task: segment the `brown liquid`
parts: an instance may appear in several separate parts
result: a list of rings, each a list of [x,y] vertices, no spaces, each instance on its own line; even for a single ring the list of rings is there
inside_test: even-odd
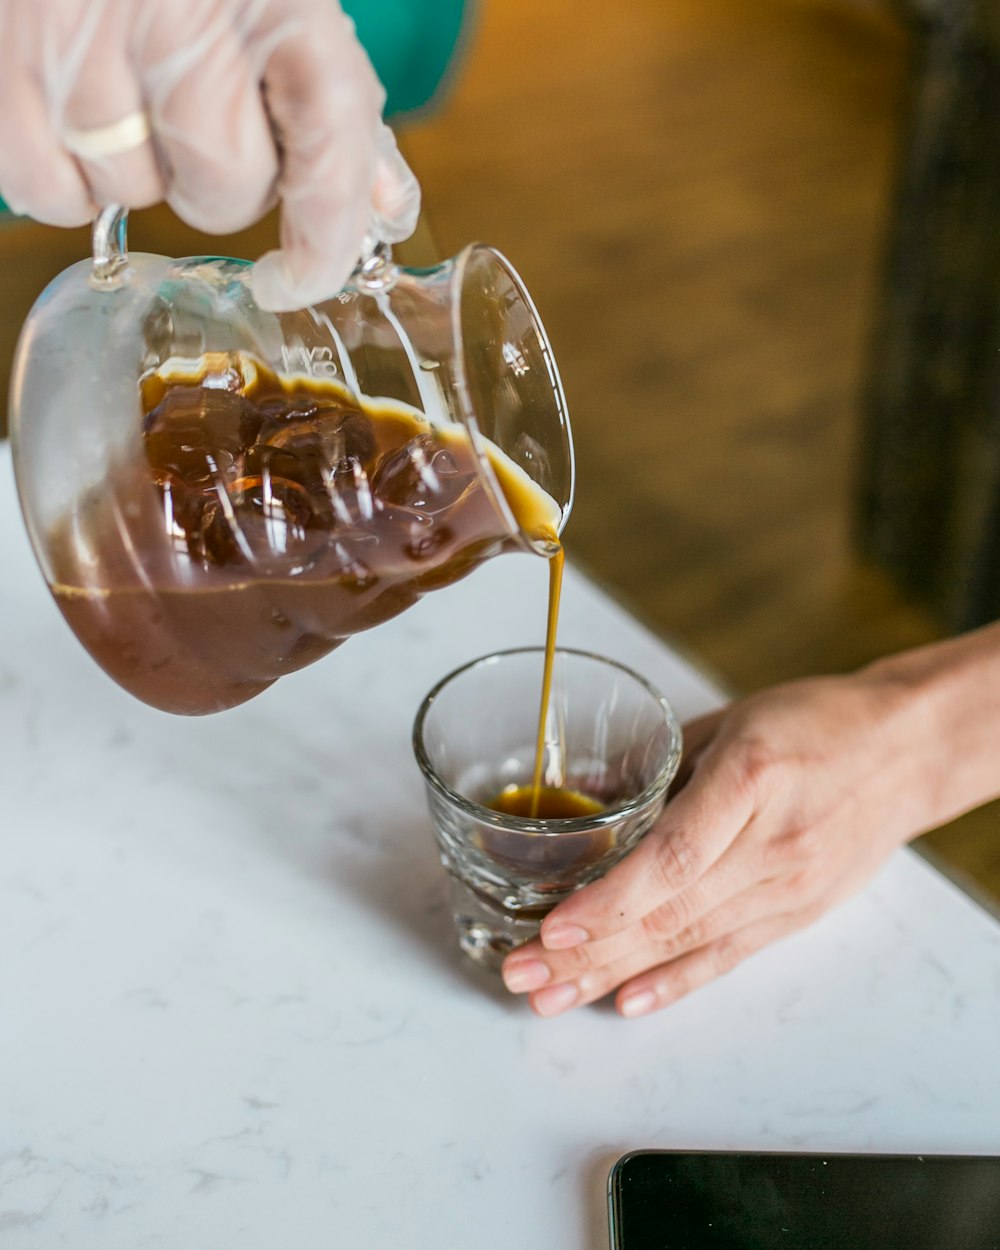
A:
[[[532,799],[529,814],[531,818],[556,818],[552,816],[545,817],[541,811],[542,779],[545,751],[545,735],[554,664],[558,619],[564,563],[564,551],[561,544],[549,560],[549,592],[545,652],[534,770],[532,785]]]
[[[580,875],[605,861],[615,845],[615,832],[607,827],[586,825],[577,832],[561,831],[557,837],[505,827],[491,827],[484,825],[477,835],[478,844],[496,865],[530,881],[541,891],[563,891],[580,882]],[[593,818],[606,809],[606,803],[579,790],[543,786],[537,794],[532,783],[519,786],[511,785],[485,802],[485,806],[506,816],[531,817],[544,821]],[[525,917],[519,907],[508,914]]]
[[[541,820],[554,820],[592,816],[606,809],[604,804],[598,800],[575,790],[543,785],[548,708],[550,703],[565,552],[553,534],[554,551],[549,560],[549,590],[543,676],[532,783],[525,786],[510,786],[486,801],[485,805],[498,813]]]
[[[533,784],[528,786],[510,786],[486,802],[486,806],[502,814],[546,820],[577,818],[595,815],[605,810],[603,803],[578,791]]]
[[[197,714],[237,705],[282,676],[326,654],[351,635],[395,616],[429,590],[455,582],[495,553],[516,547],[481,479],[474,449],[463,429],[433,427],[413,410],[379,401],[360,402],[332,381],[280,377],[247,356],[217,354],[194,363],[174,362],[141,382],[143,429],[106,476],[49,535],[51,588],[70,626],[102,667],[133,695],[167,711]],[[557,505],[494,446],[486,453],[520,530],[543,543],[556,544]]]

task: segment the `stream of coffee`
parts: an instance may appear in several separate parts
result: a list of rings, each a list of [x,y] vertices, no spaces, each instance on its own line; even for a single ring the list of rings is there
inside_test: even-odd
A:
[[[565,552],[558,538],[554,537],[555,550],[549,558],[549,583],[547,621],[542,683],[532,780],[529,785],[509,786],[487,801],[487,806],[502,814],[545,820],[576,818],[593,815],[604,810],[604,804],[595,798],[573,789],[543,784],[548,717],[551,698]]]
[[[603,804],[574,790],[543,784],[548,716],[551,699],[560,600],[565,556],[557,537],[553,536],[555,550],[549,558],[549,581],[546,637],[532,779],[529,785],[510,785],[487,801],[487,807],[504,814],[535,819],[561,819],[590,815],[603,809]]]
[[[538,817],[542,791],[542,780],[545,752],[546,727],[551,694],[559,612],[565,557],[561,543],[549,560],[549,587],[545,653],[534,769],[532,784],[532,795],[529,814],[533,819]]]

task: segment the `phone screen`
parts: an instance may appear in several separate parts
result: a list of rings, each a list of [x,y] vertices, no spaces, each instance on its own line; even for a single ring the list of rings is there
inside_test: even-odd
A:
[[[609,1186],[613,1250],[876,1250],[1000,1250],[1000,1159],[994,1157],[703,1153],[651,1151],[628,1154],[612,1169]]]

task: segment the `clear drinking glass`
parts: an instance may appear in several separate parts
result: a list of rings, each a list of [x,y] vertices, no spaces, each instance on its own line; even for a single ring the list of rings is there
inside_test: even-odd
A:
[[[681,759],[681,732],[671,705],[650,683],[620,663],[591,653],[560,648],[556,652],[551,698],[547,709],[543,785],[575,791],[600,802],[604,808],[596,814],[557,820],[542,820],[499,814],[485,804],[510,786],[530,786],[534,774],[544,647],[511,650],[482,657],[449,674],[427,695],[417,715],[413,735],[414,751],[425,781],[429,807],[443,865],[449,874],[453,914],[460,947],[477,963],[496,968],[508,951],[536,936],[543,916],[573,891],[602,875],[638,843],[655,823]]]

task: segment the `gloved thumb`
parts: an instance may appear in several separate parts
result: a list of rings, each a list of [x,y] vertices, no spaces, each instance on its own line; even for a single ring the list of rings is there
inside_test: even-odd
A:
[[[255,266],[252,279],[255,298],[261,308],[278,311],[295,309],[333,297],[347,281],[358,259],[362,241],[367,233],[385,242],[396,243],[408,237],[415,227],[420,211],[420,186],[399,151],[391,130],[382,123],[377,123],[374,180],[364,204],[352,198],[350,185],[338,178],[336,162],[326,170],[328,183],[342,182],[337,191],[317,180],[300,187],[286,187],[284,194],[281,250],[268,253]]]
[[[420,213],[421,195],[419,183],[399,151],[394,134],[389,127],[383,124],[377,138],[378,152],[375,183],[373,191],[374,234],[381,240],[390,243],[402,241],[413,233]]]

